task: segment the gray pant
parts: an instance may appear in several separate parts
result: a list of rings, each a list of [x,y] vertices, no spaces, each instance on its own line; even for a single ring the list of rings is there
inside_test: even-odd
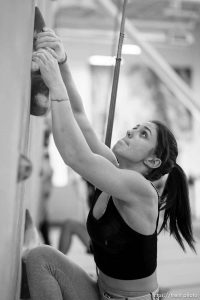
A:
[[[32,249],[29,253],[26,260],[26,265],[28,281],[31,298],[31,300],[97,300],[118,299],[123,300],[127,299],[144,300],[154,300],[154,293],[149,293],[148,295],[137,297],[130,297],[132,293],[128,291],[129,295],[122,296],[121,293],[113,295],[98,279],[98,283],[94,280],[81,268],[68,259],[65,255],[51,246],[45,245]]]
[[[26,265],[28,281],[31,298],[31,300],[96,300],[100,300],[99,290],[98,287],[97,282],[92,279],[85,271],[75,264],[69,260],[68,260],[66,256],[54,248],[49,246],[45,245],[32,249],[29,253],[26,260]]]

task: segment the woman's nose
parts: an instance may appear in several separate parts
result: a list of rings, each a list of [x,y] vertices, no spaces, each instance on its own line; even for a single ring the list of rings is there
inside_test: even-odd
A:
[[[133,136],[133,132],[130,130],[128,130],[127,133],[127,137],[130,138]]]

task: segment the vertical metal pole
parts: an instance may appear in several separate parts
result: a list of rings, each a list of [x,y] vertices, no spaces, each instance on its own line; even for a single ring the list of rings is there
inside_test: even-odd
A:
[[[119,76],[121,61],[121,55],[123,42],[124,36],[125,13],[125,12],[127,1],[128,0],[124,0],[122,14],[120,30],[118,48],[117,53],[116,62],[114,70],[113,83],[112,85],[111,98],[109,110],[108,120],[106,134],[105,143],[109,148],[111,144],[113,126],[115,110],[117,93],[118,86]]]

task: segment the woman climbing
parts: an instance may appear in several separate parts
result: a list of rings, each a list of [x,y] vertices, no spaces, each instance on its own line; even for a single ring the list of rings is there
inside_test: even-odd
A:
[[[99,141],[86,116],[80,96],[75,87],[69,68],[62,43],[52,30],[47,29],[42,33],[38,34],[37,41],[37,52],[33,54],[33,59],[39,66],[42,77],[50,92],[51,102],[53,134],[56,145],[65,163],[99,189],[98,193],[89,213],[87,227],[92,243],[92,248],[97,268],[97,282],[90,278],[85,271],[75,264],[69,261],[63,254],[49,246],[42,246],[31,250],[27,258],[27,269],[31,300],[47,300],[124,299],[146,300],[155,298],[158,291],[158,285],[156,273],[157,261],[157,228],[160,209],[164,209],[164,217],[161,229],[166,228],[174,236],[184,250],[184,239],[194,251],[195,250],[191,224],[190,209],[186,176],[181,168],[177,163],[178,150],[176,141],[170,130],[164,125],[157,121],[149,121],[135,126],[127,131],[124,137],[115,144],[112,150]],[[163,192],[160,197],[152,183],[166,174],[169,174]]]

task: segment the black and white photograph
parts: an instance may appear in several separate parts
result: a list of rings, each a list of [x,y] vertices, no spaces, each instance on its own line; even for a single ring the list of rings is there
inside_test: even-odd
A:
[[[0,187],[0,300],[200,300],[200,106],[200,0],[0,0],[0,9]]]

